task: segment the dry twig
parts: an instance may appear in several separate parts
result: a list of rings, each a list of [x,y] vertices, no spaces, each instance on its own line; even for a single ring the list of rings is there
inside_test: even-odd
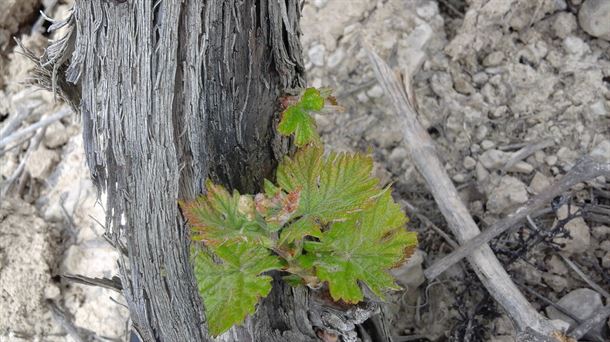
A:
[[[610,300],[610,294],[600,286],[592,280],[573,262],[567,257],[559,253],[557,254],[569,265],[589,286],[602,295],[608,300]]]
[[[571,337],[577,340],[581,339],[584,336],[594,327],[598,325],[603,323],[610,315],[610,304],[600,308],[596,311],[587,319],[581,323],[576,327],[569,333],[570,337]]]
[[[603,163],[588,156],[581,159],[567,174],[533,198],[517,209],[514,213],[499,221],[483,232],[470,239],[460,247],[434,264],[424,271],[425,276],[429,279],[433,279],[453,265],[469,255],[485,244],[514,226],[522,220],[550,202],[557,196],[567,191],[576,184],[582,182],[604,175],[610,175],[610,163]]]
[[[513,154],[509,160],[506,163],[500,171],[505,172],[510,169],[516,164],[529,156],[537,151],[553,145],[553,140],[544,140],[539,142],[535,143],[528,144]]]
[[[27,139],[28,135],[32,134],[37,130],[45,127],[56,121],[68,116],[72,113],[71,109],[69,107],[65,107],[60,110],[54,114],[47,117],[39,121],[38,122],[18,131],[0,140],[0,156],[4,153],[5,147],[12,143],[20,143]]]
[[[116,276],[110,279],[108,278],[93,278],[81,275],[65,274],[60,276],[61,277],[73,282],[85,285],[92,286],[96,286],[113,290],[122,293],[122,285],[120,279]]]
[[[424,178],[450,228],[460,243],[464,243],[480,233],[479,229],[461,200],[455,187],[446,173],[445,169],[437,156],[433,141],[417,119],[417,115],[413,106],[414,98],[410,81],[412,75],[405,75],[405,85],[401,80],[383,60],[364,42],[365,47],[378,80],[391,100],[404,126],[404,138],[412,160],[420,173]],[[489,247],[485,244],[478,246],[469,257],[470,263],[481,281],[493,297],[504,309],[515,323],[518,329],[522,331],[530,329],[544,336],[550,336],[555,329],[551,322],[540,315],[530,304],[512,281]]]

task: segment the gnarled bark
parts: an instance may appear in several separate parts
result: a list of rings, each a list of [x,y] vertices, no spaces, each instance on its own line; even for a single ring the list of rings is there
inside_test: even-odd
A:
[[[286,142],[274,135],[278,98],[282,92],[305,86],[299,36],[300,5],[298,0],[94,0],[76,0],[73,15],[65,22],[53,24],[70,26],[67,36],[49,47],[36,74],[40,85],[52,89],[81,114],[87,161],[95,183],[107,196],[106,236],[123,253],[120,262],[121,286],[128,304],[134,328],[144,341],[209,341],[202,307],[189,259],[189,234],[177,206],[178,199],[190,199],[203,191],[204,180],[208,178],[242,192],[256,192],[264,179],[270,177],[279,157],[286,149]],[[378,308],[374,305],[337,310],[305,289],[294,289],[282,283],[277,276],[272,293],[260,303],[256,315],[218,339],[224,341],[317,341],[315,327],[334,329],[348,341],[355,337],[354,327]]]

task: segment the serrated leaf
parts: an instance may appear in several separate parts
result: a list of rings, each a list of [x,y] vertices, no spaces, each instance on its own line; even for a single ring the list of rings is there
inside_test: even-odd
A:
[[[270,181],[266,179],[264,179],[264,184],[263,186],[265,195],[270,198],[275,196],[281,189],[277,187]]]
[[[286,109],[283,113],[282,118],[278,126],[278,131],[282,134],[286,136],[293,134],[295,135],[295,144],[300,147],[301,147],[311,142],[319,143],[320,138],[316,130],[315,121],[304,109],[297,105],[295,105]]]
[[[221,186],[208,181],[206,185],[207,193],[193,201],[180,203],[181,207],[191,226],[194,240],[201,240],[210,245],[218,245],[230,240],[258,241],[266,245],[272,244],[266,232],[256,218],[256,214],[254,201],[250,195],[241,195],[236,191],[231,194]]]
[[[297,188],[301,190],[301,197],[296,214],[320,219],[324,223],[345,219],[354,211],[360,210],[365,202],[381,192],[377,188],[378,180],[371,176],[373,162],[371,157],[359,154],[332,153],[327,157],[323,157],[323,148],[313,147],[307,147],[297,152],[293,158],[286,158],[278,167],[276,175],[279,186],[286,191],[293,191]]]
[[[293,242],[301,239],[306,236],[319,237],[321,233],[320,226],[314,222],[309,218],[301,218],[288,226],[282,230],[279,241],[278,245],[283,246],[281,245],[289,244]]]
[[[417,243],[416,233],[405,231],[406,217],[400,208],[391,198],[390,191],[386,190],[365,209],[361,212],[351,216],[348,220],[333,223],[328,231],[324,231],[318,242],[306,241],[304,247],[308,254],[315,256],[314,265],[316,269],[316,274],[320,280],[328,282],[331,295],[334,300],[342,300],[349,303],[356,303],[363,300],[363,294],[358,283],[362,282],[378,296],[383,299],[383,291],[400,288],[394,283],[393,278],[387,271],[402,262]]]
[[[307,88],[301,98],[300,103],[303,109],[311,111],[320,111],[324,106],[324,98],[321,94],[320,91],[315,88]],[[330,95],[330,93],[325,96],[326,97]],[[324,91],[327,92],[327,89]]]
[[[307,88],[298,102],[287,107],[282,114],[282,117],[278,126],[278,131],[282,134],[286,136],[293,134],[295,135],[295,144],[300,147],[304,146],[312,142],[316,144],[320,144],[320,138],[316,130],[315,120],[309,113],[323,110],[325,99],[317,89],[313,88]]]
[[[195,273],[198,284],[198,289],[204,303],[208,327],[212,335],[216,336],[224,332],[234,325],[243,322],[246,316],[255,312],[257,302],[262,298],[268,295],[272,287],[270,276],[260,275],[261,273],[281,268],[282,264],[278,258],[269,254],[269,251],[262,247],[245,243],[228,243],[215,247],[214,252],[223,262],[218,264],[208,252],[200,252],[194,255]]]

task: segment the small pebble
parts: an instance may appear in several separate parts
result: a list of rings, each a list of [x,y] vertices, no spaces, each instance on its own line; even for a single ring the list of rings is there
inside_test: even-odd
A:
[[[573,55],[580,56],[584,54],[589,51],[589,47],[581,38],[574,36],[569,36],[564,39],[563,44],[564,49],[569,53]]]
[[[528,198],[526,187],[519,179],[511,176],[503,176],[501,179],[499,184],[488,192],[488,197],[487,208],[489,212],[497,214],[506,213],[513,210],[513,207],[527,202]]]
[[[516,163],[507,171],[518,173],[528,174],[532,172],[535,168],[530,164],[524,161],[520,161]]]
[[[557,275],[550,273],[543,273],[542,277],[545,283],[554,291],[558,293],[562,292],[568,285],[568,283],[565,277],[563,276]]]
[[[488,150],[494,148],[496,146],[495,142],[494,142],[490,140],[483,140],[481,143],[481,148],[482,146],[483,150]]]
[[[552,25],[552,29],[555,36],[561,39],[563,39],[571,34],[577,27],[576,17],[572,14],[568,12],[560,12],[556,15]]]
[[[391,162],[400,163],[405,160],[408,156],[408,151],[404,148],[399,146],[399,147],[394,148],[390,154],[389,159]]]
[[[475,138],[479,141],[484,139],[487,135],[489,131],[489,128],[485,125],[480,125],[476,130],[475,134]]]
[[[556,255],[552,255],[551,257],[547,259],[545,263],[549,272],[560,275],[564,275],[568,273],[570,271],[565,263],[560,257]]]
[[[552,166],[556,165],[556,164],[558,160],[557,156],[553,155],[548,155],[550,156],[546,156],[544,160],[547,165]]]
[[[482,63],[484,67],[492,67],[500,65],[501,63],[504,59],[504,52],[502,51],[495,51],[486,56]]]
[[[321,8],[325,7],[328,1],[329,0],[312,0],[313,5],[317,7],[317,8]]]
[[[536,194],[540,193],[545,189],[551,184],[550,180],[546,176],[539,172],[536,172],[529,186],[532,192],[532,193]]]
[[[606,0],[586,0],[579,9],[578,20],[581,27],[584,31],[591,35],[605,40],[610,41],[610,1]]]
[[[325,62],[324,63],[325,57],[326,49],[323,44],[318,44],[311,47],[308,52],[308,57],[312,64],[319,67],[324,66]]]
[[[475,168],[477,163],[475,159],[470,156],[467,156],[464,158],[463,165],[466,170],[471,170]]]
[[[477,153],[481,151],[481,149],[480,145],[475,143],[476,144],[472,144],[470,148],[471,153],[473,153],[473,154]]]
[[[602,259],[602,267],[606,268],[606,269],[610,268],[610,252],[607,252]]]
[[[610,238],[610,227],[602,225],[601,226],[597,226],[593,228],[592,229],[592,233],[595,238],[599,240],[604,240]]]
[[[334,68],[340,64],[343,60],[345,56],[345,51],[343,48],[339,48],[331,54],[329,56],[327,60],[327,66],[330,68]]]
[[[479,182],[483,182],[489,176],[489,172],[487,170],[481,163],[477,163],[475,172],[476,172],[477,179]]]
[[[562,245],[561,250],[569,255],[586,252],[589,248],[591,244],[591,238],[590,229],[582,217],[575,217],[565,224],[565,228],[569,233],[569,238],[558,237],[553,240],[553,242]],[[557,219],[561,220],[567,217],[568,213],[567,214],[568,207],[564,205],[557,211]]]
[[[465,175],[461,173],[457,173],[451,178],[457,183],[461,183],[465,182],[466,178],[466,176]]]
[[[417,15],[423,19],[428,20],[430,19],[439,13],[438,3],[431,1],[429,2],[428,2],[424,5],[417,7],[416,10]]]
[[[378,84],[375,85],[367,91],[367,95],[371,98],[377,98],[381,97],[384,93],[383,88]]]
[[[479,157],[479,161],[483,166],[489,170],[499,169],[505,165],[511,155],[506,152],[494,149],[488,149]]]

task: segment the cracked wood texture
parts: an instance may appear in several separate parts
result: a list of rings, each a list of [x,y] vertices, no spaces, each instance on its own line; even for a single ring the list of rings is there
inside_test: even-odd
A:
[[[79,85],[80,94],[68,99],[81,113],[87,161],[95,183],[107,196],[106,236],[124,253],[119,263],[121,280],[134,328],[145,341],[209,341],[201,304],[189,259],[189,235],[177,207],[178,198],[189,199],[202,192],[204,181],[208,177],[229,187],[245,192],[256,191],[265,177],[270,177],[283,146],[280,139],[273,136],[274,113],[282,91],[305,86],[299,36],[300,5],[297,0],[187,0],[181,1],[153,0],[76,0],[71,21],[74,28],[58,51],[48,48],[47,53],[72,54],[65,79]],[[272,293],[260,304],[256,315],[218,339],[224,341],[311,341],[317,339],[308,319],[309,295],[305,289],[295,290],[277,282]],[[64,59],[53,61],[63,71]],[[53,79],[58,71],[53,67]]]

